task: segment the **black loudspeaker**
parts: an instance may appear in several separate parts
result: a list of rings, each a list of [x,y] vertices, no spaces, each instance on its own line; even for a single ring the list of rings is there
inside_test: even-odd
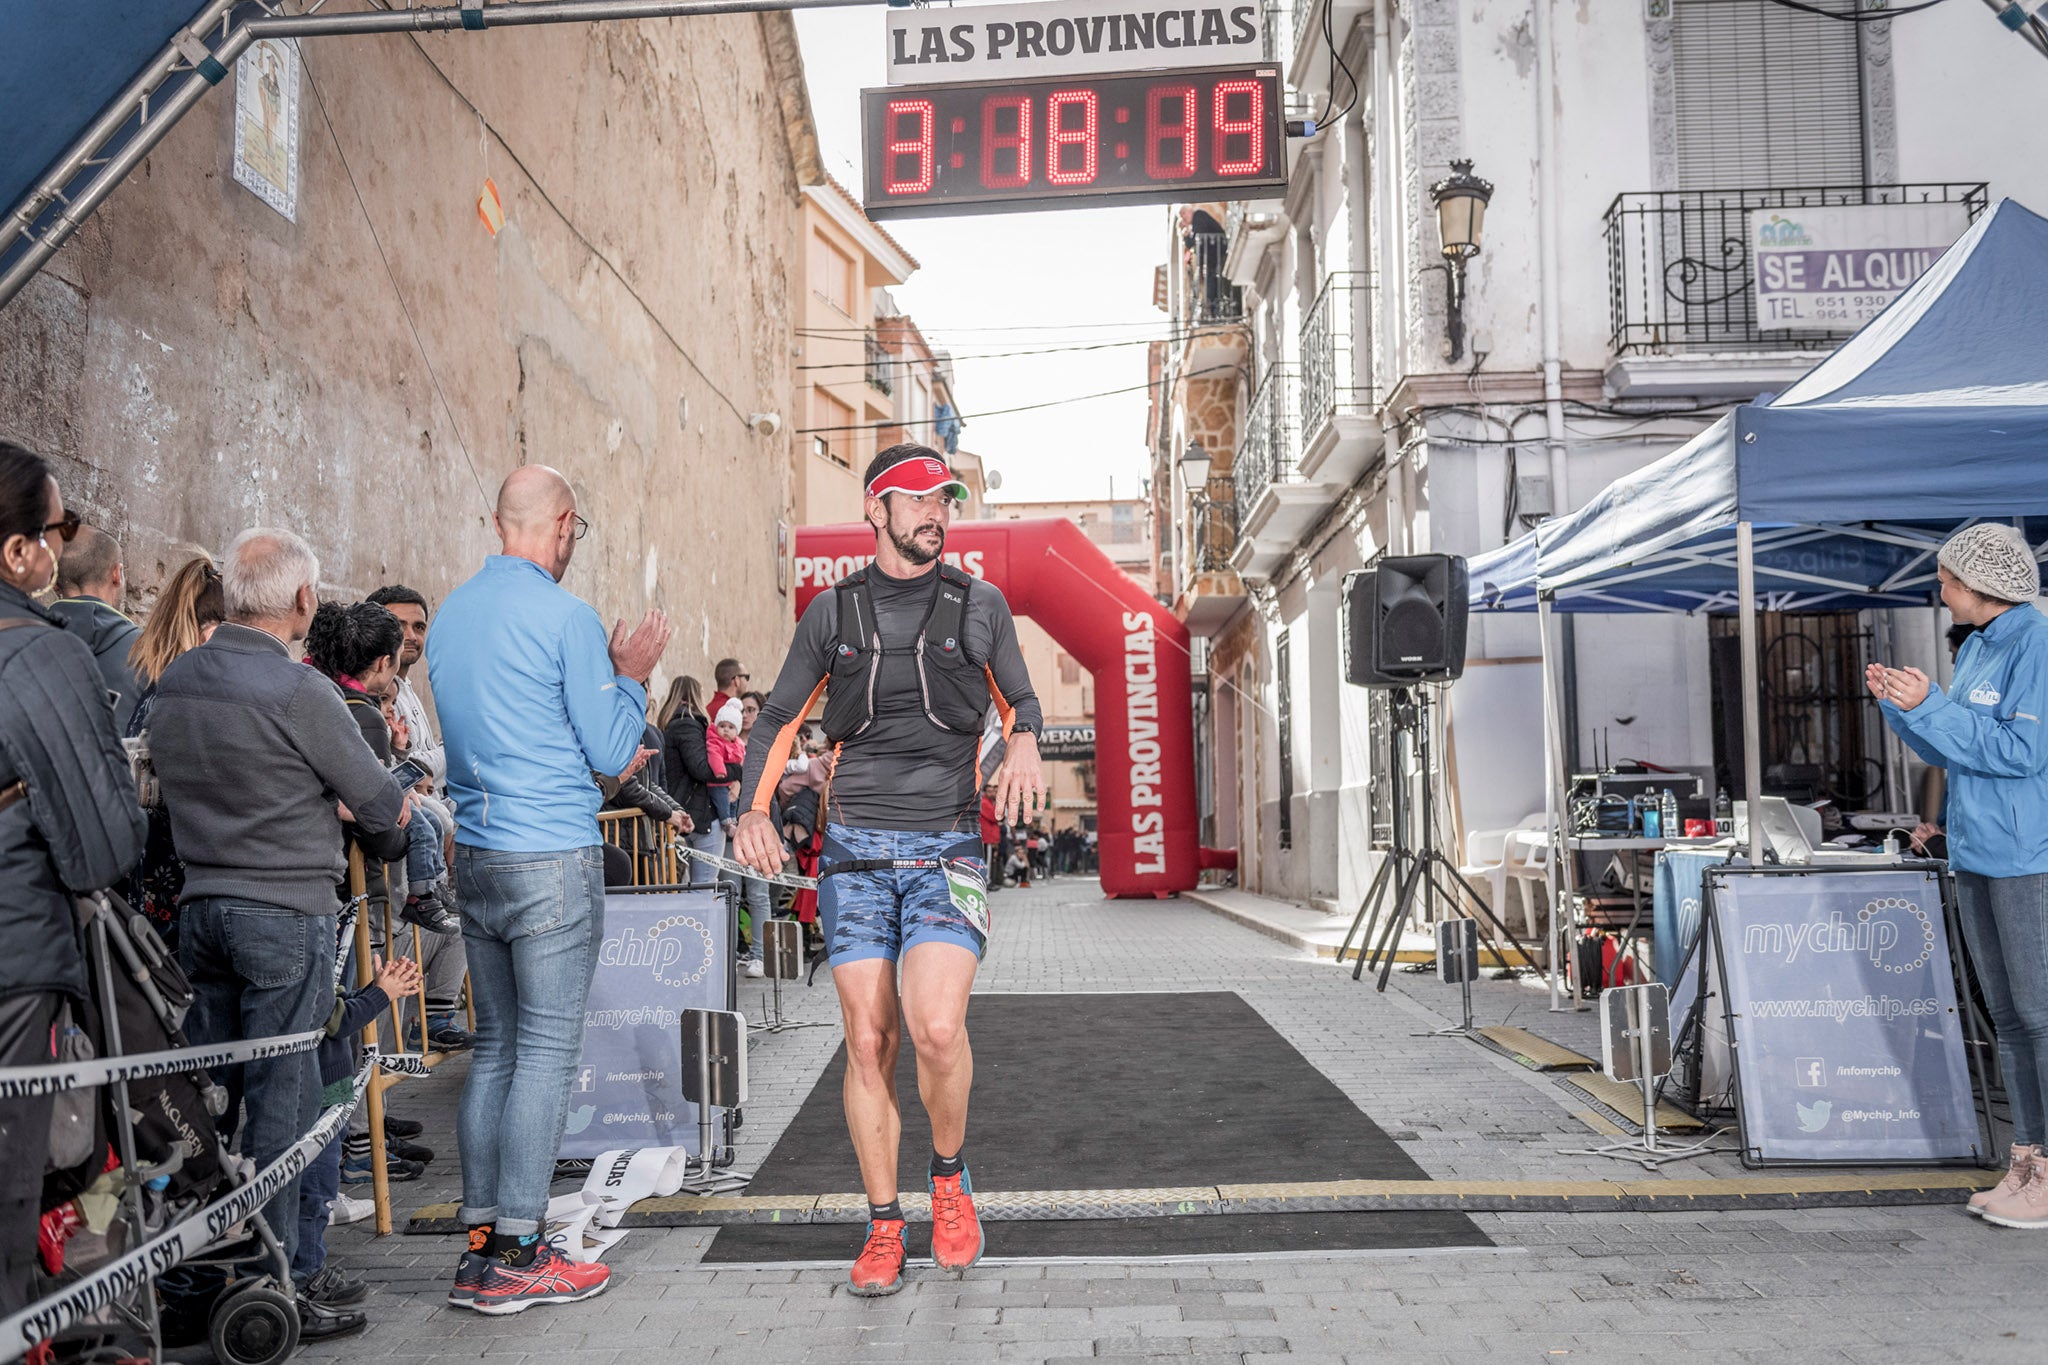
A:
[[[1372,687],[1405,686],[1420,682],[1448,682],[1463,675],[1469,602],[1467,562],[1460,556],[1426,555],[1383,558],[1371,569],[1346,576],[1343,614],[1346,678],[1351,684]]]

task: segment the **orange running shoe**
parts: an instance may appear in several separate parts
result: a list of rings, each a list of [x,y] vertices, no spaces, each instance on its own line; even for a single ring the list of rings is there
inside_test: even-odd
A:
[[[964,1166],[958,1175],[929,1177],[932,1217],[932,1245],[934,1262],[940,1269],[962,1274],[978,1262],[983,1253],[984,1239],[972,1195],[971,1180]]]
[[[904,1239],[905,1224],[903,1220],[870,1220],[866,1243],[853,1265],[850,1277],[850,1294],[861,1297],[878,1297],[894,1294],[902,1288],[902,1272],[906,1258]]]

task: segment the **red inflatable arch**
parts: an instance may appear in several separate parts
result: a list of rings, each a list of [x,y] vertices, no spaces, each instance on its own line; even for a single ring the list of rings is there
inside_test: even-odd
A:
[[[1032,617],[1095,678],[1099,852],[1102,888],[1111,897],[1159,896],[1194,888],[1201,865],[1194,784],[1190,654],[1186,628],[1067,519],[956,522],[948,532],[946,560],[1002,589],[1015,615]],[[795,538],[796,611],[800,615],[815,597],[873,558],[875,531],[866,523],[798,528]]]

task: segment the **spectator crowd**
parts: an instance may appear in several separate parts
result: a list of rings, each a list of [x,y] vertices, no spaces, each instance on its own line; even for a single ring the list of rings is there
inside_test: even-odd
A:
[[[216,1120],[219,1142],[259,1170],[284,1155],[332,1104],[348,1102],[362,1057],[357,1035],[380,1014],[405,1021],[404,1049],[474,1053],[457,1124],[470,1247],[455,1270],[454,1303],[491,1313],[602,1290],[606,1267],[570,1264],[539,1240],[608,885],[651,881],[662,839],[728,857],[746,739],[764,702],[739,659],[717,661],[710,682],[678,675],[651,707],[647,689],[670,637],[661,613],[610,630],[559,582],[587,525],[564,478],[540,466],[517,470],[501,489],[494,522],[504,547],[440,606],[406,584],[385,584],[358,601],[322,600],[317,552],[293,531],[259,526],[171,571],[143,621],[132,620],[121,544],[68,511],[49,464],[22,446],[0,442],[0,942],[0,1067],[52,1063],[68,1030],[94,1008],[82,907],[98,892],[131,909],[191,990],[183,1040],[196,1047],[319,1031],[318,1049],[213,1069],[229,1098]],[[378,1133],[359,1104],[348,1127],[263,1209],[292,1272],[303,1340],[362,1330],[367,1286],[325,1259],[326,1228],[371,1213],[349,1190],[370,1180],[379,1144],[390,1180],[415,1180],[435,1157],[417,1123],[386,1110]],[[0,1318],[41,1296],[72,1225],[51,1195],[84,1183],[19,1159],[0,1165]],[[799,867],[814,871],[831,756],[813,731],[779,782],[774,813]],[[764,879],[692,860],[682,875],[694,885],[730,880],[741,908],[743,970],[760,976],[760,927],[777,912],[815,920],[804,894],[778,904]],[[0,1097],[0,1141],[15,1156],[48,1147],[55,1099]],[[72,1176],[89,1177],[108,1161],[101,1144]],[[357,917],[369,926],[370,960],[357,962]],[[360,852],[364,894],[352,893],[351,851]],[[435,711],[416,689],[425,663]]]

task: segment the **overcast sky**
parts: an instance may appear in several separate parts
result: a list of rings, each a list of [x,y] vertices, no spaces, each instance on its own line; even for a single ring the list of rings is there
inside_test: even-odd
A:
[[[1145,473],[1145,348],[1141,341],[1165,335],[1168,319],[1151,304],[1153,273],[1168,249],[1170,209],[1157,206],[896,220],[882,224],[922,267],[895,295],[933,343],[956,354],[956,396],[968,420],[961,445],[981,455],[1003,481],[995,501],[1095,498],[1136,496]],[[813,109],[828,171],[861,198],[859,91],[884,84],[886,7],[797,11]],[[1000,417],[975,414],[1061,399],[1057,406]],[[1098,349],[997,357],[1001,353],[1081,345]],[[1065,401],[1113,389],[1134,390],[1115,397]]]

